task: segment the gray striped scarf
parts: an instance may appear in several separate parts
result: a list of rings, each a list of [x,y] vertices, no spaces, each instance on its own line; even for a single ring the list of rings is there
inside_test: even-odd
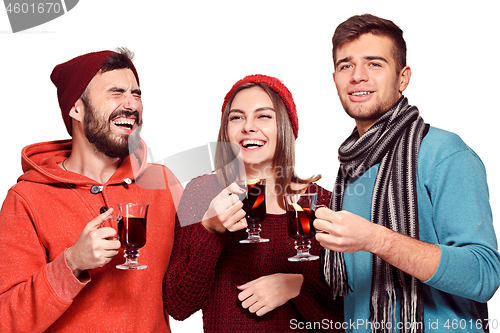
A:
[[[335,211],[341,210],[343,194],[348,177],[359,177],[374,165],[380,163],[373,190],[371,211],[372,221],[402,234],[418,239],[419,235],[418,212],[416,192],[416,180],[417,156],[421,141],[428,131],[428,126],[419,115],[417,107],[408,105],[406,97],[401,97],[395,105],[388,111],[360,138],[356,128],[339,149],[339,160],[341,164],[337,177],[330,207]],[[376,255],[372,255],[372,280],[370,310],[370,318],[373,332],[391,332],[390,326],[395,327],[395,314],[397,297],[396,288],[400,289],[402,294],[400,320],[406,332],[422,332],[424,321],[422,287],[421,282],[389,264]],[[334,298],[347,295],[349,287],[343,254],[325,249],[322,253],[322,266],[325,279],[331,290]],[[376,329],[377,324],[386,323],[383,327]]]

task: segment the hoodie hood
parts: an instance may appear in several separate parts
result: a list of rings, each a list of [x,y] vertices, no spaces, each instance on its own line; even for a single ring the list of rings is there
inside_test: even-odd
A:
[[[95,184],[95,180],[73,172],[69,172],[60,168],[58,164],[70,156],[72,145],[72,140],[60,140],[58,141],[42,142],[26,146],[22,151],[21,161],[24,174],[17,180],[46,184],[65,183],[69,183],[77,185],[84,185]],[[147,165],[147,148],[145,142],[141,139],[140,146],[135,152],[124,159],[119,167],[106,184],[115,184],[133,181],[143,173]]]

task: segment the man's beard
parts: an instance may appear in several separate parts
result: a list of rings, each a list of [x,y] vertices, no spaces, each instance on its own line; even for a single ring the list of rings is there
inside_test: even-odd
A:
[[[142,122],[137,111],[131,112],[126,110],[120,109],[115,110],[110,116],[108,120],[98,117],[95,107],[88,101],[82,99],[86,109],[84,117],[84,132],[89,142],[94,145],[95,150],[111,158],[125,158],[136,150],[140,145],[140,131]],[[120,136],[113,133],[109,125],[112,119],[113,119],[120,115],[127,116],[136,116],[136,122],[139,126],[129,135],[124,135]]]
[[[361,111],[355,109],[357,108],[351,108],[346,104],[342,103],[345,111],[352,118],[358,121],[375,121],[379,119],[383,114],[389,110],[392,105],[385,105],[378,103],[369,110]]]
[[[375,122],[382,117],[385,113],[391,109],[401,96],[400,94],[396,94],[383,98],[377,98],[373,106],[365,109],[364,106],[357,106],[349,107],[348,97],[344,97],[345,99],[340,98],[341,103],[344,109],[349,116],[357,121],[366,122]],[[399,91],[398,81],[396,80],[394,83],[394,91]]]

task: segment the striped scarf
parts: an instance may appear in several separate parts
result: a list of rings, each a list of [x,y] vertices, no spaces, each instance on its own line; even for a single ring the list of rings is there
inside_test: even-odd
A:
[[[356,128],[339,149],[339,160],[341,164],[337,177],[330,207],[334,211],[341,210],[344,190],[349,177],[359,177],[374,165],[380,163],[373,191],[371,212],[372,222],[417,239],[419,238],[418,210],[416,192],[416,179],[417,157],[420,144],[429,127],[420,116],[417,108],[409,105],[406,97],[401,97],[395,105],[388,111],[360,138]],[[405,332],[416,332],[423,331],[424,318],[422,286],[420,281],[389,264],[376,255],[372,255],[372,278],[370,312],[373,332],[391,332],[395,326],[396,294],[396,287],[401,290],[400,320]],[[343,253],[323,249],[321,258],[324,276],[334,298],[347,295],[349,288]],[[377,324],[386,323],[377,330]]]

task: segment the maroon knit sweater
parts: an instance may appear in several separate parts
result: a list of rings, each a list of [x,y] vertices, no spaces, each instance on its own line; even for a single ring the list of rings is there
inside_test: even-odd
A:
[[[295,254],[294,243],[287,233],[286,214],[277,215],[269,214],[262,224],[261,237],[270,239],[269,243],[251,244],[240,244],[239,240],[246,238],[246,231],[228,232],[221,236],[207,231],[199,222],[208,208],[211,201],[222,189],[215,175],[205,175],[191,181],[186,187],[178,209],[179,219],[184,223],[189,222],[189,226],[181,227],[179,221],[176,222],[174,245],[168,270],[165,276],[163,290],[164,305],[171,316],[178,320],[183,320],[198,310],[203,309],[204,332],[288,332],[301,325],[314,325],[327,331],[334,331],[334,322],[343,322],[343,305],[341,300],[333,301],[328,299],[328,288],[320,282],[320,274],[319,261],[291,263],[286,259]],[[305,276],[300,295],[261,317],[251,313],[242,307],[237,297],[240,291],[235,287],[258,278],[277,273],[299,273]],[[331,193],[315,184],[310,184],[306,192],[318,192],[318,204],[329,205]],[[321,247],[314,238],[310,253],[319,255]]]

